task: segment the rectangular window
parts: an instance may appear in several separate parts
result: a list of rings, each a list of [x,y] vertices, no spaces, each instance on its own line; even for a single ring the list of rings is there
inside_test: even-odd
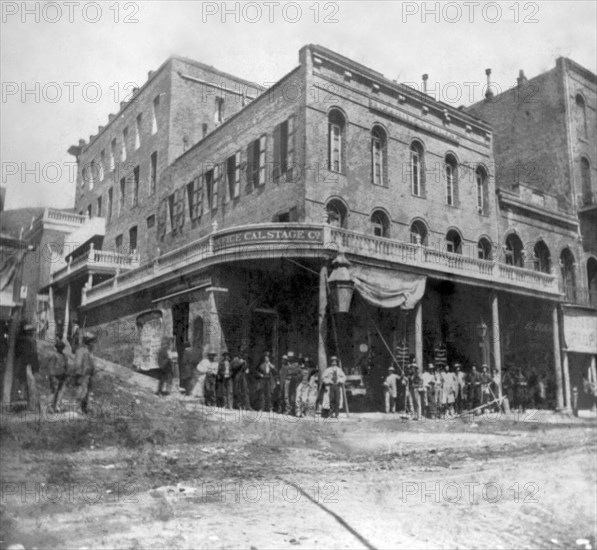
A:
[[[152,135],[157,133],[158,129],[158,117],[160,102],[160,95],[158,95],[154,98],[152,108]]]
[[[128,127],[126,127],[123,131],[123,137],[121,153],[121,161],[126,161],[127,155],[127,143],[126,143],[128,139]]]
[[[129,245],[130,253],[135,253],[137,250],[137,241],[138,233],[137,226],[134,226],[130,228],[129,233]]]
[[[215,97],[215,112],[214,119],[217,125],[224,121],[224,107],[225,101],[223,97]]]
[[[329,131],[330,141],[329,147],[330,151],[330,170],[336,172],[340,172],[341,164],[342,142],[342,130],[341,125],[330,123]]]
[[[139,113],[136,118],[135,133],[135,149],[139,149],[141,142],[141,137],[142,119],[142,115],[143,114]]]
[[[99,196],[97,199],[97,215],[98,217],[102,217],[102,196]]]
[[[152,214],[146,218],[147,229],[150,229],[154,227],[155,225],[155,215]]]
[[[218,195],[219,173],[219,166],[217,165],[212,169],[205,173],[205,185],[207,193],[207,201],[206,210],[213,210],[217,209],[218,203]]]
[[[156,191],[157,185],[157,163],[158,155],[157,151],[151,154],[150,161],[150,187],[149,191],[151,195]]]
[[[199,176],[187,185],[187,190],[189,209],[189,216],[191,220],[195,220],[201,216],[202,212],[203,178]]]
[[[140,168],[137,164],[133,171],[133,189],[132,206],[137,206],[138,204],[139,193],[140,177]]]
[[[183,187],[177,190],[174,194],[174,230],[180,232],[184,225],[185,214],[184,210],[185,200],[185,188]]]
[[[167,227],[166,231],[171,233],[174,229],[174,209],[175,199],[174,194],[169,195],[167,199],[167,220],[166,227]]]
[[[123,245],[123,235],[121,234],[115,237],[115,246],[116,252],[120,253],[122,249]]]
[[[124,211],[125,206],[126,188],[126,180],[124,177],[120,179],[120,186],[119,207],[119,215],[121,215]]]
[[[377,185],[383,185],[383,164],[382,141],[378,138],[373,137],[372,140],[372,148],[373,170],[373,183]]]
[[[208,125],[207,123],[203,123],[202,126],[202,138],[205,138],[208,132]]]
[[[247,148],[247,180],[249,189],[265,184],[266,174],[266,168],[265,164],[266,156],[266,136],[263,136],[258,139],[250,143]]]
[[[108,197],[107,214],[107,218],[109,221],[112,217],[113,205],[113,189],[111,186],[108,191]]]
[[[112,139],[111,143],[110,154],[110,160],[109,158],[110,165],[110,169],[111,171],[115,170],[115,161],[116,157],[117,143],[116,139]]]
[[[234,155],[229,157],[226,162],[226,179],[227,183],[226,192],[226,199],[229,200],[238,198],[240,194],[240,152],[238,152]]]
[[[286,181],[292,181],[294,160],[294,117],[291,117],[274,128],[274,169],[273,171],[274,181],[278,182],[281,176],[286,176]]]
[[[420,167],[420,159],[418,151],[411,151],[411,190],[413,195],[417,196],[421,196],[421,183],[420,176],[421,178]]]

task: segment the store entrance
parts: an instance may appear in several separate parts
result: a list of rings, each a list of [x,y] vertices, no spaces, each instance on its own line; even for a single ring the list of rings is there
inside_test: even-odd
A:
[[[275,310],[267,309],[256,309],[252,311],[250,329],[250,346],[249,351],[251,364],[255,366],[261,362],[265,351],[269,351],[271,355],[271,361],[279,368],[280,364],[278,354],[278,315]]]

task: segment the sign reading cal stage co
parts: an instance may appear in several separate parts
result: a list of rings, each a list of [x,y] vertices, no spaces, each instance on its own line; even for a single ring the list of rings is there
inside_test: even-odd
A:
[[[285,243],[290,242],[322,242],[322,231],[319,229],[280,229],[269,229],[241,230],[216,237],[215,244],[216,248],[221,248],[236,244],[249,244],[263,242]]]

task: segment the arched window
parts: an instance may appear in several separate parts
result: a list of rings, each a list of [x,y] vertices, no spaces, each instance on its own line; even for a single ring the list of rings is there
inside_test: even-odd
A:
[[[377,185],[385,185],[387,180],[387,135],[384,129],[381,126],[377,125],[373,127],[371,134],[371,151],[372,173],[372,182]]]
[[[337,172],[344,172],[344,144],[345,118],[341,111],[337,109],[333,109],[329,112],[328,119],[328,166],[330,171]]]
[[[597,304],[597,260],[594,258],[589,258],[587,262],[587,274],[589,297],[589,301],[591,305],[596,306]]]
[[[477,248],[478,254],[478,258],[482,260],[492,260],[492,245],[488,238],[482,237],[478,242]]]
[[[587,120],[586,115],[586,108],[584,99],[581,94],[577,94],[575,100],[576,98],[576,112],[577,130],[580,136],[584,138],[588,136]]]
[[[582,197],[583,205],[591,205],[593,202],[592,190],[591,177],[591,170],[589,160],[583,156],[580,160],[581,185],[582,187]]]
[[[447,252],[458,254],[462,254],[462,239],[458,231],[451,229],[446,235],[446,246]]]
[[[327,216],[327,223],[333,226],[338,227],[346,228],[346,223],[347,211],[346,207],[343,202],[337,199],[333,199],[328,202],[326,206]]]
[[[371,218],[371,223],[372,231],[373,235],[381,237],[389,238],[389,233],[390,221],[387,215],[383,210],[377,210],[372,213]]]
[[[458,165],[454,155],[447,155],[445,159],[445,165],[444,165],[446,185],[446,204],[452,206],[457,206],[458,186]]]
[[[420,220],[416,220],[411,224],[410,231],[410,239],[412,244],[420,244],[424,246],[428,246],[428,231],[425,223]]]
[[[523,246],[522,242],[516,234],[513,233],[508,236],[506,240],[505,251],[505,258],[506,264],[518,267],[524,267]]]
[[[539,240],[534,246],[534,267],[536,271],[547,273],[551,273],[551,264],[550,253],[549,249],[543,240]]]
[[[483,214],[487,214],[488,190],[488,186],[487,181],[488,179],[486,170],[482,166],[478,166],[475,171],[476,187],[477,209],[478,213]]]
[[[410,169],[411,193],[416,196],[425,196],[425,167],[424,150],[422,146],[418,141],[414,141],[410,147]]]
[[[560,263],[562,275],[562,280],[567,301],[576,301],[576,288],[575,265],[575,260],[571,251],[567,248],[564,248],[560,256]]]

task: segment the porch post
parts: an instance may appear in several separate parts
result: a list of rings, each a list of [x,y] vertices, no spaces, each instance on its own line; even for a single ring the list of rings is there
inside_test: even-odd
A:
[[[67,285],[66,298],[65,312],[64,317],[64,334],[63,336],[65,341],[68,341],[70,317],[70,300],[71,288],[70,281]]]
[[[496,291],[492,291],[491,296],[492,318],[492,333],[493,347],[494,363],[498,378],[498,398],[502,399],[502,376],[501,353],[501,335],[499,315],[499,308],[498,295]]]
[[[326,330],[326,323],[327,293],[327,268],[324,264],[320,269],[319,284],[319,300],[318,323],[318,362],[320,375],[323,375],[323,373],[327,367],[327,357],[325,344]]]
[[[563,365],[564,385],[565,389],[564,393],[565,401],[565,409],[571,409],[572,405],[571,400],[571,393],[569,373],[569,368],[568,353],[567,349],[563,349]]]
[[[48,329],[46,333],[46,339],[51,342],[55,341],[56,335],[56,321],[55,317],[54,304],[53,288],[52,286],[49,287],[48,304],[48,310],[47,315]]]
[[[415,307],[415,354],[417,366],[420,374],[423,370],[423,325],[422,300],[419,300]]]
[[[552,308],[552,323],[553,333],[554,355],[555,374],[556,384],[556,406],[557,410],[562,410],[564,407],[562,372],[559,330],[559,325],[558,308],[556,304]]]

